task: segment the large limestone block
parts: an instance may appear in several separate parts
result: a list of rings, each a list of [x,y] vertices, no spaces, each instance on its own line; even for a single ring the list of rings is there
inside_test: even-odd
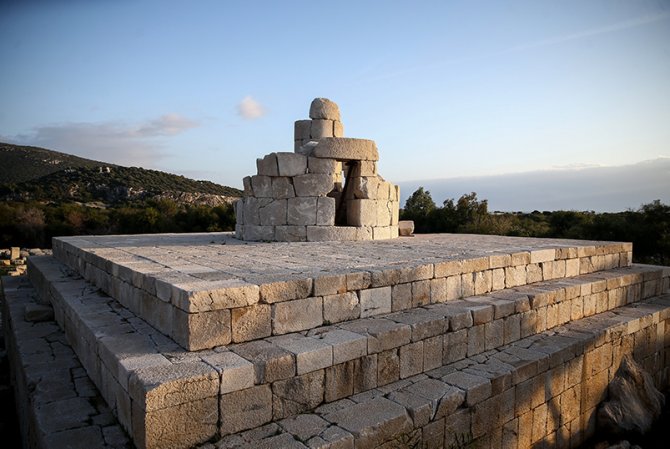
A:
[[[247,176],[243,178],[243,195],[244,197],[253,196],[253,192],[251,184],[251,176]]]
[[[260,225],[260,220],[259,211],[261,207],[265,207],[272,202],[272,198],[262,198],[248,197],[244,199],[244,225]]]
[[[313,139],[318,139],[326,137],[334,137],[333,133],[334,123],[332,120],[318,119],[311,121],[310,138]]]
[[[294,124],[294,140],[299,141],[305,140],[309,140],[311,130],[312,120],[297,120]]]
[[[238,199],[234,204],[235,213],[236,219],[236,224],[243,225],[244,223],[244,199]]]
[[[272,194],[273,198],[281,199],[284,198],[291,198],[296,196],[294,188],[290,177],[272,177]]]
[[[271,153],[262,158],[256,159],[257,171],[257,175],[268,176],[279,176],[278,170],[277,157],[275,153]]]
[[[310,106],[309,117],[312,119],[322,119],[335,120],[340,121],[340,114],[338,105],[334,102],[326,98],[315,98],[312,102]]]
[[[307,171],[307,157],[301,154],[284,152],[276,153],[278,168],[278,176],[295,176],[305,174]]]
[[[231,310],[232,328],[232,340],[235,342],[241,342],[250,341],[270,336],[271,334],[271,307],[267,304],[256,304],[251,306],[235,308]]]
[[[230,310],[226,309],[214,310],[196,313],[186,313],[179,309],[174,309],[174,339],[181,345],[187,349],[192,350],[208,349],[213,347],[230,343],[231,337]]]
[[[377,226],[377,201],[372,199],[355,199],[347,201],[347,223],[352,226]]]
[[[133,402],[132,407],[132,430],[134,443],[139,448],[149,449],[172,448],[187,448],[196,446],[210,439],[217,434],[218,414],[218,401],[216,397],[209,397],[180,404],[164,409],[149,411],[142,410],[137,403]],[[73,447],[71,441],[65,447]]]
[[[325,196],[334,189],[334,184],[333,176],[330,174],[305,174],[293,177],[293,182],[295,190],[296,196],[301,197],[318,197]]]
[[[376,199],[378,196],[378,190],[379,182],[377,176],[367,176],[363,177],[358,177],[352,178],[351,182],[353,182],[353,191],[355,199]]]
[[[278,335],[305,330],[320,326],[323,322],[323,299],[320,297],[310,297],[303,299],[276,303],[272,305],[272,319],[273,333]]]
[[[326,197],[319,197],[317,201],[317,211],[316,222],[317,226],[334,226],[335,222],[336,203],[334,198]]]
[[[226,435],[253,428],[260,426],[272,420],[272,393],[270,385],[262,385],[222,395],[219,401],[221,414],[220,435]]]
[[[319,140],[318,144],[313,148],[312,155],[316,157],[343,160],[368,161],[378,161],[379,157],[375,142],[371,140],[350,138],[324,138]]]
[[[367,449],[378,447],[395,436],[409,433],[412,429],[412,422],[405,407],[382,397],[377,398],[348,407],[325,416],[326,420],[334,423],[352,433],[356,439],[356,448]]]
[[[359,234],[358,230],[361,229],[351,226],[307,226],[307,241],[349,241],[364,240],[363,238],[359,238]]]
[[[313,157],[308,157],[308,172],[311,173],[334,174],[342,171],[341,163],[335,160],[329,159],[324,159]]]
[[[251,177],[251,183],[252,187],[253,195],[258,198],[269,198],[273,197],[271,178],[268,176],[255,175]]]
[[[131,397],[142,409],[147,411],[158,410],[201,399],[218,396],[219,388],[219,375],[215,369],[205,363],[198,361],[173,364],[152,366],[135,370],[130,376],[129,383],[129,392]]]
[[[324,370],[319,370],[282,381],[275,382],[272,386],[273,398],[273,419],[278,420],[314,409],[318,405],[323,402],[324,394]]]
[[[216,352],[203,357],[203,360],[219,372],[221,377],[220,394],[225,394],[234,391],[242,390],[254,386],[255,373],[253,364],[242,357],[230,351]]]
[[[373,176],[378,176],[377,170],[377,166],[375,161],[358,161],[352,168],[352,174],[351,172],[352,177]]]
[[[244,233],[244,240],[253,241],[266,241],[274,239],[274,226],[247,225],[244,225],[243,231]]]
[[[290,242],[298,242],[307,240],[307,235],[306,226],[298,226],[289,225],[285,226],[275,226],[275,238],[277,241]]]
[[[259,208],[259,217],[261,226],[268,226],[285,225],[287,222],[287,199],[277,199],[263,207]]]
[[[385,200],[377,200],[377,215],[376,222],[377,226],[381,226],[386,227],[391,225],[391,221],[393,213],[393,202]]]
[[[386,313],[390,313],[392,309],[392,287],[387,287],[375,288],[360,291],[360,299],[361,317],[363,318]]]
[[[344,129],[343,125],[341,121],[335,120],[333,123],[334,126],[333,131],[333,136],[336,137],[344,137]]]
[[[297,225],[308,226],[316,224],[317,198],[315,197],[298,197],[294,198],[289,198],[287,201],[288,206],[287,213],[287,223],[290,225]]]

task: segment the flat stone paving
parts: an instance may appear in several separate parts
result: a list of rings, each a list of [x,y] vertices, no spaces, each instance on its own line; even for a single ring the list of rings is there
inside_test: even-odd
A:
[[[297,275],[304,277],[316,277],[350,271],[375,271],[396,266],[409,267],[454,260],[472,259],[498,253],[508,254],[554,248],[603,247],[617,242],[556,239],[548,239],[462,234],[427,234],[404,238],[378,241],[342,242],[247,242],[236,239],[232,233],[204,233],[200,234],[164,234],[158,235],[61,237],[57,239],[82,251],[93,254],[113,263],[134,268],[141,272],[162,272],[181,273],[205,288],[201,281],[212,282],[230,280],[238,280],[257,285],[272,282],[283,277],[289,279]]]

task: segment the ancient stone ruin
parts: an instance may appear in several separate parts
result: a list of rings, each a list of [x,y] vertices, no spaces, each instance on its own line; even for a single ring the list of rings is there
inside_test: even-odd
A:
[[[275,152],[257,160],[257,174],[244,178],[244,197],[236,203],[237,226],[235,235],[240,239],[254,241],[340,241],[389,239],[398,237],[399,187],[384,180],[377,172],[378,151],[373,140],[343,137],[343,129],[338,106],[328,99],[318,98],[312,101],[308,120],[295,121],[295,152]]]

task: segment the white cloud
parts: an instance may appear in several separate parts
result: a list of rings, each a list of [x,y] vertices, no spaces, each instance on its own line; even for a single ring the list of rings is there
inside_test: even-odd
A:
[[[129,166],[155,167],[157,162],[166,156],[162,149],[162,144],[159,138],[173,136],[197,126],[196,122],[177,114],[167,114],[157,118],[134,124],[116,122],[100,122],[96,123],[76,122],[39,126],[30,133],[4,139],[16,144],[38,146],[100,161]]]
[[[254,120],[259,118],[265,115],[266,111],[264,107],[260,103],[250,96],[245,96],[237,106],[238,110],[238,114],[245,119],[250,120]]]
[[[157,119],[151,120],[141,125],[134,133],[138,136],[144,137],[163,136],[170,136],[178,134],[188,129],[198,126],[197,123],[185,117],[175,114],[166,114]]]

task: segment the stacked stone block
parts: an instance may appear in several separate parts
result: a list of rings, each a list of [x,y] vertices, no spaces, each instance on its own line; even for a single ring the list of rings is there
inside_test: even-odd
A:
[[[296,153],[279,152],[257,159],[257,174],[243,179],[244,197],[236,203],[236,234],[239,239],[254,241],[299,241],[378,240],[398,237],[399,187],[384,180],[377,172],[378,151],[373,140],[343,138],[338,105],[326,99],[314,99],[310,109],[311,120],[300,120],[295,123]]]
[[[302,151],[301,148],[310,142],[325,138],[334,137],[339,138],[344,137],[344,132],[343,125],[341,121],[339,108],[337,104],[325,98],[316,98],[310,106],[309,120],[299,120],[294,123],[294,149],[298,152]]]
[[[189,447],[219,435],[234,447],[250,438],[243,447],[257,447],[269,437],[280,448],[292,441],[331,440],[347,448],[374,447],[401,437],[433,442],[433,447],[450,447],[456,434],[478,443],[497,443],[504,437],[515,443],[508,447],[526,448],[546,438],[577,442],[592,434],[596,408],[623,355],[633,349],[637,360],[653,373],[659,386],[667,385],[670,352],[667,328],[670,322],[670,298],[667,293],[669,271],[660,267],[631,267],[575,277],[569,281],[546,281],[531,287],[449,301],[322,327],[309,322],[310,330],[197,352],[184,351],[83,282],[66,277],[56,263],[36,259],[33,281],[42,296],[55,305],[56,315],[86,370],[138,447]],[[416,280],[426,276],[421,269],[405,274]],[[548,414],[552,409],[567,413],[564,420]],[[238,433],[255,428],[253,434]]]

